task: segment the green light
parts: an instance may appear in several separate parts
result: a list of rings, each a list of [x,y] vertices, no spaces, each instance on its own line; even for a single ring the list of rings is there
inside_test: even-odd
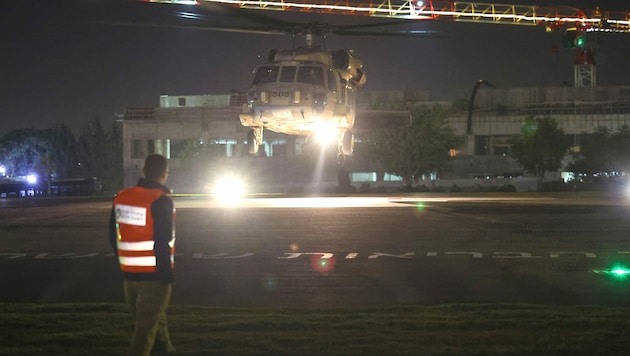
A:
[[[573,48],[575,47],[582,48],[586,46],[586,35],[583,31],[576,28],[568,28],[563,32],[561,40],[562,46],[566,48]]]
[[[580,36],[576,38],[575,42],[575,46],[578,47],[584,47],[586,42],[583,36]]]
[[[521,129],[522,133],[526,136],[533,136],[536,132],[538,129],[538,123],[534,119],[528,118]]]
[[[329,258],[325,258],[321,257],[321,255],[316,254],[311,257],[311,266],[315,272],[331,272],[334,268],[336,262],[334,258],[334,257]]]
[[[611,270],[610,269],[610,273],[618,276],[624,276],[628,274],[630,274],[630,270],[625,268],[615,268]]]
[[[600,270],[595,270],[592,272],[599,274],[605,274],[612,275],[616,277],[623,278],[630,274],[630,269],[625,267],[620,266],[616,266],[610,269]]]

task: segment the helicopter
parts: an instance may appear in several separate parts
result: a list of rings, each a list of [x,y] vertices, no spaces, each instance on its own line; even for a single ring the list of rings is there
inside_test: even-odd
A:
[[[304,45],[281,50],[271,49],[266,62],[258,65],[253,69],[246,102],[239,117],[241,124],[250,128],[247,138],[248,154],[256,155],[263,140],[264,131],[269,130],[277,133],[315,138],[322,143],[337,142],[339,164],[347,157],[354,152],[354,129],[372,129],[410,126],[411,114],[407,111],[357,110],[357,91],[365,85],[367,80],[362,61],[349,49],[330,50],[325,47],[325,40],[329,35],[374,36],[429,36],[428,32],[399,32],[367,31],[366,28],[377,27],[401,22],[374,23],[337,26],[315,22],[303,23],[290,22],[261,15],[241,15],[246,10],[239,10],[238,16],[245,16],[263,23],[263,27],[220,27],[212,26],[212,30],[219,30],[267,34],[284,34],[294,37],[304,37]],[[207,11],[216,11],[216,5],[201,3]],[[316,37],[321,38],[323,45],[315,45]]]
[[[365,111],[357,110],[356,105],[357,90],[364,86],[367,80],[362,61],[349,50],[328,50],[312,45],[312,34],[307,34],[307,46],[281,50],[271,50],[267,62],[255,67],[252,74],[251,85],[247,95],[247,103],[243,105],[243,112],[239,115],[241,124],[251,128],[247,138],[249,154],[256,154],[262,142],[264,129],[284,134],[315,137],[321,142],[337,142],[339,159],[351,155],[354,149],[354,135],[353,130],[356,120],[371,120],[370,127],[379,126],[379,120],[388,127],[409,125],[412,121],[409,112],[399,111]]]
[[[411,126],[411,114],[407,111],[363,110],[357,109],[357,91],[366,84],[367,78],[362,61],[349,49],[330,50],[321,45],[315,45],[315,36],[325,40],[329,34],[340,35],[386,36],[391,35],[410,35],[400,32],[364,31],[366,27],[384,26],[383,22],[359,25],[334,26],[317,23],[290,23],[275,19],[271,26],[294,37],[303,35],[306,45],[282,50],[271,49],[266,62],[255,67],[252,72],[250,85],[247,95],[247,100],[239,117],[242,125],[250,128],[247,138],[248,153],[255,155],[263,141],[264,130],[290,135],[305,136],[309,139],[314,137],[321,143],[337,142],[338,162],[342,164],[346,156],[352,155],[354,148],[354,129],[363,130]],[[413,34],[427,36],[426,32]]]
[[[357,110],[357,91],[366,84],[367,78],[362,61],[350,49],[328,50],[325,45],[325,39],[329,36],[384,36],[437,37],[429,31],[382,31],[377,27],[409,22],[403,21],[393,21],[336,26],[314,22],[303,23],[286,21],[282,19],[202,1],[193,3],[195,8],[201,8],[202,12],[176,11],[178,19],[153,22],[135,22],[130,25],[139,26],[172,27],[214,31],[235,32],[264,35],[290,35],[294,40],[294,45],[287,49],[270,49],[267,60],[253,69],[245,103],[239,116],[241,125],[249,128],[247,139],[248,153],[256,156],[263,141],[263,131],[268,130],[283,134],[302,136],[309,140],[313,138],[326,143],[337,142],[339,163],[354,152],[354,131],[410,126],[411,114],[407,111]],[[207,21],[206,16],[220,13],[225,16],[226,12],[231,16],[256,23],[252,25],[219,24],[215,21]],[[186,5],[187,11],[192,3],[174,0],[151,0],[151,2],[165,4]],[[303,45],[295,46],[295,38],[303,38]],[[319,37],[322,44],[314,44]]]
[[[240,116],[241,125],[251,128],[247,141],[250,154],[256,154],[259,146],[262,142],[264,129],[290,135],[317,136],[324,140],[328,137],[335,137],[338,144],[340,155],[351,155],[353,151],[354,139],[352,130],[356,116],[356,90],[363,86],[367,81],[362,62],[349,51],[345,50],[330,51],[308,46],[270,52],[269,61],[254,68],[253,75],[247,101]]]

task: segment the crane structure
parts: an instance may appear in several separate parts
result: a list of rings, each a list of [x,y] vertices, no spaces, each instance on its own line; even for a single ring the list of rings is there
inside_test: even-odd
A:
[[[568,6],[549,6],[478,3],[472,2],[400,0],[194,0],[147,0],[151,2],[196,5],[211,3],[245,9],[310,12],[315,13],[347,15],[358,15],[383,18],[415,20],[434,20],[536,26],[543,26],[549,32],[558,30],[563,32],[563,46],[576,48],[576,57],[574,69],[574,83],[576,87],[596,86],[595,51],[585,38],[586,34],[597,32],[613,32],[630,33],[630,12],[616,11],[604,11],[597,8],[593,10],[584,10]]]

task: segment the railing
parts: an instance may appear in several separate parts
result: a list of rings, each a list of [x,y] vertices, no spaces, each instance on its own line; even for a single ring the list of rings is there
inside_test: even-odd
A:
[[[199,2],[211,2],[241,8],[267,10],[309,12],[394,18],[414,20],[442,20],[502,23],[520,25],[543,25],[552,28],[570,25],[582,27],[586,30],[603,31],[630,32],[630,14],[623,12],[613,12],[596,9],[587,11],[567,6],[550,6],[520,5],[443,1],[389,0],[371,1],[357,0],[201,0]],[[176,1],[159,1],[164,2],[178,3]]]

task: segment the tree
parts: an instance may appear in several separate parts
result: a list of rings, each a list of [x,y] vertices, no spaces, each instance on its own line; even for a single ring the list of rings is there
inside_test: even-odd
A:
[[[358,151],[379,165],[383,171],[392,174],[402,177],[408,189],[424,175],[439,172],[444,169],[451,158],[450,151],[463,143],[463,137],[456,136],[446,120],[450,110],[439,106],[429,107],[422,105],[408,105],[412,118],[412,125],[408,127],[372,131],[365,134],[361,143],[356,146]]]
[[[45,130],[46,135],[51,144],[55,154],[56,160],[56,171],[53,176],[60,178],[76,177],[78,172],[78,149],[77,140],[73,132],[65,123],[61,123],[53,128]]]
[[[611,133],[609,129],[605,127],[597,127],[594,132],[589,134],[583,133],[580,139],[580,151],[573,154],[574,162],[569,165],[568,169],[579,174],[586,174],[590,176],[598,172],[608,172],[613,170],[613,151]]]
[[[630,172],[630,126],[624,125],[617,129],[617,131],[613,133],[611,137],[612,141],[612,153],[611,151],[613,169],[618,172]]]
[[[564,140],[564,131],[558,127],[556,120],[548,117],[542,118],[533,118],[531,117],[526,119],[521,131],[521,135],[514,139],[512,147],[512,155],[524,168],[528,172],[538,177],[538,190],[541,189],[543,180],[546,173],[557,171],[562,166],[562,159],[566,153],[568,147]]]
[[[95,118],[80,129],[80,133],[77,140],[80,154],[79,153],[80,175],[87,177],[94,177],[99,181],[102,186],[103,191],[115,191],[122,187],[122,178],[123,174],[122,159],[122,146],[120,130],[114,122],[111,131],[107,131],[102,125],[99,118]]]
[[[9,176],[24,176],[30,174],[36,174],[41,177],[46,177],[54,174],[57,166],[56,161],[57,154],[46,132],[33,129],[20,129],[11,131],[0,138],[0,158],[4,164]]]
[[[104,165],[102,180],[104,189],[111,192],[117,191],[123,187],[123,178],[124,174],[122,140],[122,131],[120,125],[114,122],[111,127],[110,131],[107,133],[106,150],[106,156],[103,161]]]
[[[46,177],[50,184],[50,178],[87,177],[96,177],[106,190],[116,190],[122,187],[122,179],[123,175],[121,133],[119,127],[114,123],[110,131],[104,130],[98,118],[81,128],[81,133],[78,140],[68,126],[62,123],[53,128],[44,130],[26,129],[13,130],[0,138],[0,162],[4,163],[8,176],[23,176],[34,173],[41,177]]]
[[[613,176],[622,172],[630,172],[630,127],[623,125],[614,132],[605,127],[599,127],[592,133],[582,133],[580,143],[580,149],[578,153],[574,154],[574,162],[567,168],[578,174],[584,174],[590,177],[598,173],[608,173]]]

